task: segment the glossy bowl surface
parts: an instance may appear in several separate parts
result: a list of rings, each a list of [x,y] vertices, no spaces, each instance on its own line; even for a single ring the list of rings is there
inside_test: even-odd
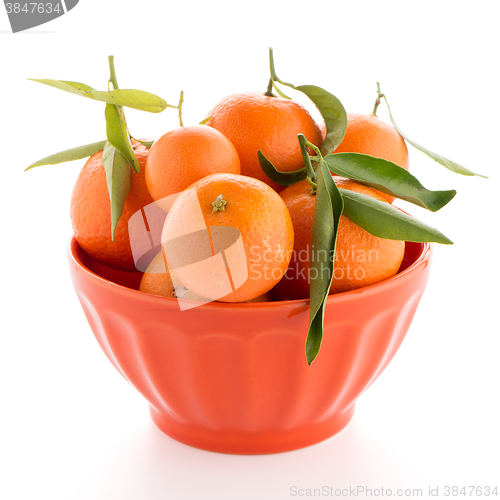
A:
[[[431,250],[430,244],[406,243],[405,258],[399,273],[390,279],[361,289],[330,296],[327,300],[324,336],[320,353],[311,366],[307,364],[304,350],[309,314],[309,300],[236,304],[214,302],[195,308],[181,311],[176,300],[147,294],[137,291],[142,273],[127,273],[114,271],[92,261],[73,238],[69,250],[70,271],[74,287],[95,337],[111,363],[149,402],[151,415],[156,425],[169,436],[188,445],[217,452],[244,454],[274,453],[297,449],[317,443],[334,435],[347,425],[353,414],[356,400],[378,377],[396,353],[410,326],[428,279]]]

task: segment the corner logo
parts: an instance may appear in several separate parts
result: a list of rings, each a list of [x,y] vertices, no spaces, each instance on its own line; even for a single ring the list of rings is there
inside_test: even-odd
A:
[[[228,226],[206,226],[201,207],[195,189],[189,189],[184,192],[186,205],[182,222],[179,226],[178,232],[167,237],[162,233],[163,224],[168,210],[179,194],[172,195],[149,205],[135,213],[129,220],[129,235],[132,252],[136,266],[139,271],[145,271],[154,256],[163,249],[168,264],[168,268],[181,310],[190,309],[220,299],[242,286],[248,278],[247,260],[240,231],[236,228]],[[183,299],[186,289],[196,292],[196,301]]]
[[[14,33],[22,31],[44,24],[65,14],[72,9],[78,4],[79,0],[47,0],[35,2],[19,1],[4,0],[4,3],[12,30]]]

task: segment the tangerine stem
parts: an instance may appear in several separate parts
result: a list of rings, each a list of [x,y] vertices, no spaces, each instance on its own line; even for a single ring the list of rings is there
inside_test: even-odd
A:
[[[108,56],[108,57],[110,73],[110,77],[109,82],[111,82],[114,90],[119,89],[119,88],[116,75],[114,61],[114,57],[115,56],[112,55]]]
[[[317,183],[316,183],[308,176],[306,179],[308,183],[312,186],[311,191],[310,189],[311,194],[316,194],[317,188]]]
[[[317,179],[316,169],[317,169],[320,162],[324,161],[323,156],[320,150],[317,146],[312,143],[308,141],[306,141],[306,146],[312,149],[316,154],[316,156],[309,156],[311,160],[316,162],[316,168],[313,167]]]
[[[215,200],[212,204],[213,208],[212,213],[214,213],[218,211],[225,211],[225,206],[228,202],[227,201],[223,199],[223,195],[221,193]]]
[[[306,146],[312,149],[316,152],[317,156],[314,158],[318,160],[318,161],[323,159],[323,157],[320,150],[317,146],[312,143],[311,143],[308,141],[306,141]]]
[[[270,46],[269,49],[269,57],[270,71],[271,75],[270,77],[271,81],[278,81],[278,78],[276,74],[275,69],[273,55],[273,50]]]
[[[306,166],[307,172],[307,177],[311,179],[314,183],[317,177],[312,166],[311,159],[309,155],[308,148],[310,144],[306,138],[303,134],[298,134],[298,138],[301,151],[304,162]]]
[[[110,77],[108,83],[108,92],[109,90],[109,83],[111,83],[113,87],[113,91],[119,89],[116,74],[114,62],[114,56],[112,55],[108,57],[109,66],[110,72]],[[117,109],[122,119],[125,121],[125,115],[122,106],[116,106]]]
[[[377,96],[372,114],[373,116],[377,116],[376,113],[378,108],[381,103],[381,98],[383,97],[385,98],[384,94],[381,93],[380,88],[380,83],[378,82],[376,82],[377,86]]]
[[[273,93],[272,94],[273,84],[274,83],[272,77],[269,80],[268,86],[266,91],[265,94],[267,96],[271,97],[275,97]]]
[[[277,75],[275,70],[273,54],[273,50],[270,46],[269,51],[269,61],[270,65],[271,79],[273,82],[277,82],[282,84],[291,88],[295,88],[295,86],[289,83],[282,81]]]
[[[184,94],[182,90],[181,90],[180,94],[179,101],[177,108],[179,111],[179,122],[181,127],[183,126],[182,113],[182,106],[184,99]]]

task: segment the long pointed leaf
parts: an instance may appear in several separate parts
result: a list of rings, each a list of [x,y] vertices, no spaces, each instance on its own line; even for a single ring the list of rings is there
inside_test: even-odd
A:
[[[141,140],[134,138],[134,140],[138,142],[144,146],[149,149],[154,144],[155,140]]]
[[[319,87],[312,85],[302,85],[294,88],[305,94],[316,106],[324,119],[326,127],[326,136],[321,149],[323,156],[333,152],[341,143],[345,135],[347,127],[347,114],[340,100],[330,93]]]
[[[107,141],[98,142],[65,150],[46,157],[39,160],[29,166],[25,170],[44,165],[51,165],[77,160],[91,156],[103,149]]]
[[[335,174],[355,180],[390,195],[412,203],[434,212],[446,205],[456,194],[456,190],[438,191],[431,191],[426,189],[414,176],[404,169],[389,161],[358,153],[338,153],[324,157],[331,171]]]
[[[95,90],[91,92],[94,96],[98,97],[103,101],[109,104],[113,104],[119,106],[123,106],[135,109],[155,113],[163,112],[168,107],[173,107],[160,97],[150,93],[143,91],[131,89],[117,89],[110,91],[99,91]]]
[[[379,201],[368,196],[348,190],[339,188],[344,201],[344,215],[350,220],[371,234],[381,238],[396,240],[416,242],[434,242],[444,244],[454,244],[449,239],[436,229],[431,227],[420,221],[406,214],[388,203]]]
[[[487,178],[486,176],[474,172],[453,161],[450,160],[422,146],[409,138],[399,127],[395,121],[392,114],[387,100],[384,96],[389,112],[389,116],[393,126],[397,131],[408,143],[448,169],[454,172],[462,175],[471,176],[477,176]]]
[[[114,234],[119,220],[123,212],[124,204],[130,188],[131,165],[118,149],[107,142],[104,148],[103,153],[102,161],[105,169],[107,185],[110,199],[111,213],[111,230],[112,240],[114,240]]]
[[[140,168],[138,162],[132,147],[126,121],[122,118],[120,108],[114,105],[106,104],[105,110],[106,128],[107,139],[114,147],[118,149],[133,167],[135,172],[139,174]]]
[[[319,351],[322,339],[326,300],[328,296],[333,277],[334,259],[338,227],[343,208],[343,201],[338,189],[335,184],[325,162],[321,161],[318,171],[317,188],[313,222],[311,245],[311,253],[315,257],[310,259],[310,320],[306,343],[306,357],[309,364],[313,362]]]
[[[168,107],[173,107],[160,97],[145,91],[130,89],[117,89],[110,91],[99,91],[85,84],[78,82],[66,81],[47,79],[29,79],[29,80],[44,84],[67,92],[101,102],[156,113],[162,112]]]
[[[50,79],[27,79],[29,80],[47,85],[73,94],[88,98],[99,101],[104,102],[102,98],[92,93],[95,89],[85,84],[77,82],[56,80]]]
[[[260,165],[265,174],[273,181],[280,185],[284,186],[288,186],[297,182],[303,180],[307,177],[307,171],[305,167],[301,169],[295,171],[289,172],[282,172],[277,170],[271,162],[267,159],[260,149],[258,152],[258,157]]]

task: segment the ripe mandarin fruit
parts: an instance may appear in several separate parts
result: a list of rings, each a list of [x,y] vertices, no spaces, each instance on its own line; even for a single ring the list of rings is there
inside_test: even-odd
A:
[[[140,285],[139,290],[143,292],[158,295],[175,298],[176,297],[173,283],[170,274],[166,268],[162,252],[160,251],[153,259],[144,273]]]
[[[387,160],[392,162],[407,170],[409,169],[409,159],[408,150],[405,141],[393,127],[372,114],[367,114],[347,113],[348,124],[345,136],[343,140],[334,153],[349,152],[365,154]],[[381,192],[385,200],[391,203],[394,201],[394,197]],[[323,125],[322,132],[324,135],[326,129]]]
[[[140,173],[131,172],[130,189],[125,202],[123,212],[115,229],[114,242],[111,238],[111,218],[110,200],[107,186],[105,169],[102,163],[102,151],[91,156],[80,172],[72,192],[70,210],[73,232],[80,246],[95,260],[103,264],[116,269],[126,271],[136,271],[129,240],[128,220],[136,212],[154,201],[147,189],[145,178],[146,160],[148,149],[134,142],[135,152],[140,168]]]
[[[170,273],[166,267],[162,251],[160,251],[152,260],[142,277],[139,290],[143,292],[167,297],[184,299],[189,300],[200,300],[201,298],[194,294],[184,287],[179,293],[179,287],[175,290]]]
[[[300,132],[313,144],[320,146],[322,142],[322,138],[320,129],[315,121],[304,107],[297,102],[256,92],[245,92],[227,96],[217,103],[207,116],[212,116],[206,124],[225,134],[235,146],[241,161],[241,174],[261,180],[277,191],[284,189],[272,181],[265,175],[260,166],[257,153],[260,149],[279,171],[294,171],[304,166],[297,136]]]
[[[407,147],[405,141],[393,127],[372,114],[365,114],[347,113],[348,124],[345,136],[342,142],[335,151],[335,153],[346,152],[352,152],[365,154],[385,159],[394,163],[407,170],[409,169],[409,159]]]
[[[179,298],[187,300],[205,300],[183,287],[179,296],[179,287],[175,291],[170,273],[166,268],[163,253],[160,251],[151,262],[142,277],[139,290],[145,293],[174,298]],[[271,294],[267,292],[247,302],[267,302],[272,301]]]
[[[378,238],[365,231],[342,215],[339,226],[334,268],[334,277],[329,294],[351,290],[372,284],[392,276],[397,273],[404,255],[405,242]],[[316,196],[310,193],[310,184],[305,180],[288,187],[280,193],[290,213],[294,228],[295,239],[293,255],[285,277],[277,284],[272,293],[274,299],[300,299],[309,297],[309,279],[313,217]],[[376,191],[353,181],[340,177],[333,177],[338,187],[354,191],[385,202],[383,197]]]
[[[290,216],[284,202],[272,188],[260,181],[246,176],[230,174],[213,174],[198,181],[178,196],[171,208],[164,225],[162,235],[162,249],[170,270],[190,290],[209,299],[227,302],[246,302],[269,291],[282,277],[288,266],[293,248],[293,229]]]
[[[154,143],[148,155],[147,161],[146,182],[152,197],[157,202],[163,198],[180,192],[201,178],[214,173],[240,173],[240,161],[235,148],[228,138],[219,131],[205,125],[195,125],[193,126],[183,126],[167,133]]]

